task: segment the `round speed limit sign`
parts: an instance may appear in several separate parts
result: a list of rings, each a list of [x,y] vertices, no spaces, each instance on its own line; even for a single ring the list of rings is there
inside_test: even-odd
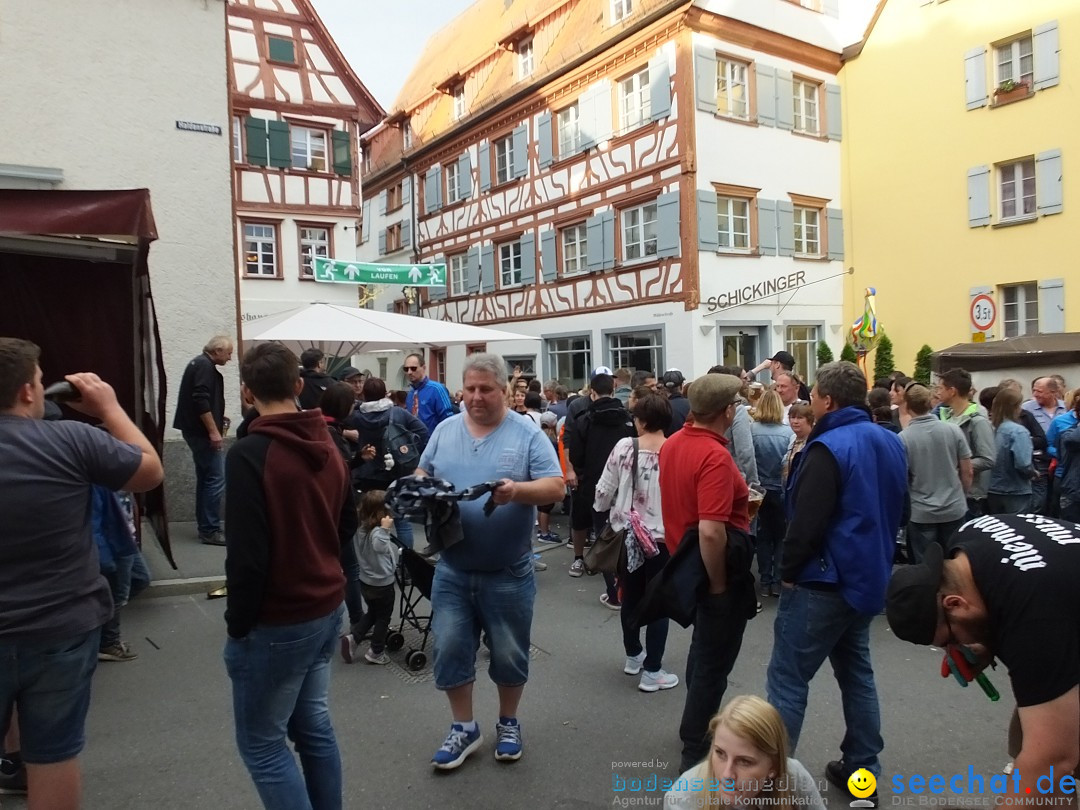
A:
[[[970,317],[971,323],[976,331],[986,332],[992,329],[996,321],[997,311],[996,304],[992,297],[986,294],[979,294],[971,300]]]

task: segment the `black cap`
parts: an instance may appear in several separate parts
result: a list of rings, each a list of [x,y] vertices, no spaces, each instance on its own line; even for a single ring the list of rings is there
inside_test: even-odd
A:
[[[944,555],[939,543],[929,543],[926,549],[921,563],[901,567],[892,576],[886,593],[886,616],[893,633],[899,638],[915,644],[931,645],[937,632],[939,609],[939,593],[942,577]]]
[[[778,351],[768,360],[778,362],[786,369],[794,369],[795,361],[794,356],[785,351]]]
[[[678,369],[671,369],[663,373],[661,380],[661,384],[670,391],[680,391],[685,381],[683,374]]]
[[[338,371],[334,376],[340,381],[345,381],[354,376],[362,375],[363,372],[352,366],[346,366]]]

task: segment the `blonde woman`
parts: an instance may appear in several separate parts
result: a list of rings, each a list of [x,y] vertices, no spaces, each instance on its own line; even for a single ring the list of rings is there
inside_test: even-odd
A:
[[[794,434],[790,427],[784,424],[785,409],[779,394],[774,390],[764,392],[753,414],[751,429],[759,482],[766,493],[756,517],[756,548],[761,596],[779,597],[779,571],[774,577],[774,561],[777,557],[786,532],[786,519],[783,500],[783,462]]]
[[[710,753],[701,763],[683,774],[664,800],[664,810],[686,810],[721,806],[748,808],[757,805],[774,810],[826,810],[812,777],[800,762],[788,757],[788,739],[786,730],[778,712],[762,698],[755,696],[737,696],[727,703],[708,725],[712,739]]]

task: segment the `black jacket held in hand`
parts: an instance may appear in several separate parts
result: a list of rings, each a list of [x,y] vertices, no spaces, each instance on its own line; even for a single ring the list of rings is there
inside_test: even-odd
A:
[[[222,432],[225,407],[224,390],[224,381],[215,364],[207,354],[203,353],[190,361],[183,374],[180,385],[173,427],[184,432],[206,435],[206,430],[201,420],[201,413],[211,413],[218,430]]]
[[[612,450],[620,439],[637,436],[630,414],[615,397],[603,397],[592,402],[585,411],[576,418],[576,441],[571,445],[570,459],[580,479],[587,484],[595,485],[599,480]]]
[[[226,456],[226,570],[228,599],[225,617],[230,637],[243,638],[258,624],[285,625],[308,621],[330,614],[343,600],[345,580],[340,561],[342,547],[352,539],[357,527],[355,498],[346,464],[336,448],[320,411],[308,411],[259,417],[251,423],[247,436],[235,443]]]

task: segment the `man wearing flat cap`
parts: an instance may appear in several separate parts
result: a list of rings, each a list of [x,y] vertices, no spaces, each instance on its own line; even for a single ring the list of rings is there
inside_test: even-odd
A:
[[[687,396],[694,424],[687,424],[663,444],[660,456],[660,482],[665,541],[672,556],[689,532],[697,531],[701,558],[708,576],[708,588],[698,602],[686,670],[687,695],[679,733],[683,743],[681,772],[703,760],[709,750],[708,723],[722,702],[727,680],[740,650],[746,622],[754,613],[753,579],[747,583],[728,570],[728,546],[736,540],[744,540],[749,531],[748,489],[729,451],[725,434],[734,421],[742,380],[729,374],[708,374],[692,382]]]
[[[828,658],[841,693],[846,732],[840,746],[842,759],[827,762],[826,777],[844,791],[850,774],[863,767],[878,777],[881,772],[879,755],[884,746],[880,729],[880,711],[869,648],[870,622],[883,608],[894,555],[895,539],[903,514],[907,489],[907,457],[899,437],[873,424],[866,403],[866,378],[856,364],[840,361],[821,366],[810,398],[817,424],[791,467],[786,492],[788,527],[781,553],[781,595],[774,626],[774,644],[767,672],[767,697],[783,718],[794,752],[798,744],[812,678]],[[876,803],[876,791],[868,800]]]
[[[953,537],[947,557],[936,543],[928,547],[922,564],[899,567],[889,585],[886,606],[887,618],[895,636],[912,643],[947,648],[966,648],[978,654],[977,670],[997,657],[1007,668],[1018,709],[1009,730],[1009,754],[1014,757],[1013,774],[1020,773],[1019,798],[1037,792],[1039,777],[1049,774],[1056,796],[1074,792],[1062,789],[1061,777],[1075,772],[1080,764],[1080,588],[1080,525],[1034,515],[982,516],[963,525]]]

